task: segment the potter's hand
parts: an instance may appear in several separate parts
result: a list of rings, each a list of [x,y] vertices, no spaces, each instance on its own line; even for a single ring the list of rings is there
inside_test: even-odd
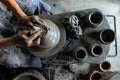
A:
[[[28,30],[32,30],[35,31],[39,29],[42,29],[47,32],[47,26],[48,26],[46,22],[44,20],[37,16],[25,16],[22,20],[23,25],[27,26],[26,27],[22,27]]]
[[[16,44],[28,46],[26,47],[30,47],[34,45],[39,45],[41,40],[41,36],[42,38],[45,32],[44,30],[40,29],[38,30],[32,34],[29,35],[30,31],[25,30],[20,32],[18,32],[18,35],[17,33],[14,37],[13,35],[13,40],[14,40]]]

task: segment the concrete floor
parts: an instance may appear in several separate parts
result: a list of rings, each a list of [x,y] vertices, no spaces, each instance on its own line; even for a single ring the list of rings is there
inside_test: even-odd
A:
[[[120,0],[45,0],[46,2],[52,6],[52,11],[50,11],[54,14],[58,14],[60,13],[73,11],[92,8],[97,8],[102,11],[105,15],[114,15],[116,17],[117,33],[117,41],[118,55],[115,57],[107,57],[107,61],[108,60],[111,62],[112,66],[111,72],[112,71],[120,71],[120,64],[119,66],[120,62],[120,26],[119,28],[120,24],[120,14],[119,16],[120,10]],[[111,48],[109,54],[110,55],[114,55],[115,53],[115,43],[113,42],[111,46]],[[114,30],[113,24],[114,22],[112,18],[107,18],[110,24],[111,28],[112,29]]]

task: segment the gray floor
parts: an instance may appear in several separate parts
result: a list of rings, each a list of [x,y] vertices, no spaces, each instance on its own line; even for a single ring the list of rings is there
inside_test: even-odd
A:
[[[105,15],[113,15],[115,16],[117,20],[116,22],[117,24],[116,23],[117,27],[117,37],[116,35],[118,42],[117,46],[118,50],[118,55],[115,57],[107,57],[107,61],[108,60],[111,62],[112,66],[111,72],[112,71],[120,71],[120,26],[119,28],[120,24],[120,14],[119,16],[120,12],[120,0],[44,0],[52,6],[52,13],[56,14],[66,12],[79,10],[93,8],[97,8],[102,11]],[[111,48],[109,54],[110,55],[114,55],[115,53],[115,43],[113,42],[111,46]],[[110,24],[112,30],[113,29],[114,31],[113,22],[114,22],[112,18],[107,18]]]

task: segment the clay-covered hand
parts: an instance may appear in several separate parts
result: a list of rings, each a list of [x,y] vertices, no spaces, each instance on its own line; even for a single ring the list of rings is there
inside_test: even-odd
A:
[[[44,30],[44,37],[46,35],[49,29],[48,28],[49,26],[46,21],[42,19],[38,16],[26,16],[23,18],[23,22],[24,21],[26,26],[24,30],[29,30],[33,33],[40,29]],[[38,42],[42,40],[39,38],[37,39],[34,40],[34,42],[37,42],[33,44],[39,45],[40,42]]]
[[[45,21],[39,17],[37,16],[26,16],[22,19],[23,25],[27,26],[23,28],[25,28],[25,29],[30,30],[37,31],[35,30],[41,29],[45,30],[47,33],[47,26],[48,26],[46,22],[47,21]]]
[[[39,45],[41,40],[41,36],[42,38],[45,34],[45,31],[42,29],[40,29],[35,32],[31,34],[31,31],[28,31],[26,30],[18,32],[18,35],[17,33],[14,37],[13,35],[13,40],[14,40],[16,44],[23,45],[29,47],[36,45]]]

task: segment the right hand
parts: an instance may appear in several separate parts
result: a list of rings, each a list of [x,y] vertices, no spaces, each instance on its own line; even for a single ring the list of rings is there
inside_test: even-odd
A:
[[[16,44],[28,46],[27,47],[35,46],[33,45],[39,45],[41,40],[41,37],[43,37],[45,33],[45,31],[41,29],[37,30],[37,31],[30,35],[27,35],[31,32],[26,30],[19,32],[18,31],[18,35],[17,33],[14,37],[13,35],[13,40],[14,40]]]

